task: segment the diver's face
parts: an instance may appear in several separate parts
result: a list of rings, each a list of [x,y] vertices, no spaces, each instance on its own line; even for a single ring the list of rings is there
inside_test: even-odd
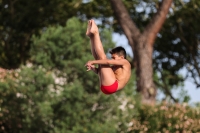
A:
[[[122,56],[120,56],[116,54],[112,54],[111,57],[111,58],[115,60],[124,59],[124,57]]]

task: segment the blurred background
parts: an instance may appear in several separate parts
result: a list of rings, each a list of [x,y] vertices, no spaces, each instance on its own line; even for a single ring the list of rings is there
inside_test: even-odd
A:
[[[106,1],[94,0],[44,0],[40,1],[28,0],[0,0],[0,117],[0,132],[5,133],[100,133],[142,133],[146,132],[150,133],[173,132],[179,133],[192,132],[200,132],[200,78],[200,24],[200,0],[110,0]],[[87,26],[87,21],[93,18],[98,25],[102,43],[109,59],[110,56],[108,51],[114,47],[118,46],[122,46],[126,49],[128,56],[127,60],[132,64],[132,75],[130,80],[123,90],[111,95],[106,95],[101,92],[99,88],[99,81],[98,76],[91,72],[87,72],[84,66],[87,61],[94,59],[91,53],[89,39],[85,34]]]

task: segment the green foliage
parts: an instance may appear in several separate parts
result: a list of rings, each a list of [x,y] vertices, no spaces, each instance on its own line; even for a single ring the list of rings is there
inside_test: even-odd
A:
[[[50,123],[51,123],[50,118],[53,116],[51,106],[54,102],[53,97],[54,99],[54,94],[50,92],[47,88],[49,88],[49,85],[53,83],[53,80],[50,74],[45,69],[40,67],[36,69],[25,67],[23,67],[16,71],[8,72],[6,76],[0,84],[0,95],[1,99],[0,108],[1,106],[0,114],[1,114],[0,118],[1,132],[25,132],[29,131],[34,132],[48,132]],[[39,125],[44,128],[39,130],[38,126]],[[31,124],[36,123],[38,124]]]
[[[67,20],[73,17],[78,17],[80,20],[85,21],[92,18],[96,18],[102,22],[101,26],[105,28],[109,27],[113,24],[114,30],[123,33],[115,19],[112,23],[110,18],[114,18],[113,13],[109,1],[105,1],[97,0],[93,1],[71,0],[53,0],[49,1],[47,0],[39,1],[35,2],[34,0],[17,0],[13,1],[1,0],[0,3],[0,38],[0,66],[8,69],[19,68],[20,64],[24,64],[31,56],[29,52],[31,45],[31,38],[33,34],[39,35],[42,31],[42,30],[51,25],[64,25]],[[138,22],[136,23],[140,28],[146,22],[145,16],[147,12],[137,12],[136,7],[141,4],[142,1],[139,2],[135,0],[125,0],[124,2],[133,19]],[[145,8],[152,7],[151,2],[148,2],[147,7],[143,7]]]
[[[62,80],[54,77],[55,73],[50,71],[42,67],[28,65],[22,67],[16,71],[8,73],[6,78],[0,84],[1,103],[0,105],[1,109],[0,113],[1,115],[0,120],[1,132],[45,132],[64,132],[74,133],[79,132],[94,132],[99,133],[103,132],[114,133],[118,130],[126,130],[127,128],[126,122],[131,120],[131,118],[128,112],[132,110],[134,102],[132,90],[128,88],[132,85],[131,81],[124,90],[110,96],[105,95],[100,92],[91,94],[86,92],[83,83],[77,79],[71,83],[62,85]],[[128,103],[131,104],[128,108],[126,107]],[[93,86],[98,86],[94,82]],[[130,97],[126,98],[128,94]]]
[[[40,37],[34,36],[31,52],[32,57],[26,65],[21,67],[17,70],[8,72],[0,83],[1,116],[0,121],[1,132],[53,132],[64,132],[74,133],[91,132],[99,133],[104,132],[113,133],[117,132],[119,126],[125,130],[126,124],[123,123],[117,124],[121,121],[130,121],[130,117],[125,113],[124,115],[119,106],[125,101],[132,102],[134,97],[126,98],[125,91],[128,95],[133,96],[133,83],[131,82],[126,86],[132,89],[124,88],[125,92],[122,91],[110,96],[104,95],[99,89],[99,85],[98,76],[91,72],[87,72],[84,65],[88,60],[93,59],[90,49],[89,40],[85,35],[86,25],[79,22],[77,19],[74,18],[67,21],[66,26],[48,27]],[[111,34],[109,30],[101,31],[102,36],[102,40],[105,45],[106,51],[113,45],[111,38]]]
[[[199,10],[200,2],[197,0],[191,0],[186,4],[181,3],[177,1],[176,0],[175,6],[173,12],[170,16],[166,21],[157,39],[155,46],[155,50],[154,67],[156,71],[167,71],[169,72],[168,76],[173,77],[175,77],[169,80],[169,84],[172,85],[178,84],[178,83],[183,81],[184,77],[179,77],[178,72],[183,68],[188,68],[188,73],[186,77],[190,77],[194,79],[194,83],[196,83],[198,88],[199,83],[197,79],[198,79],[200,75],[199,75],[198,71],[200,66],[198,45],[199,45],[199,35],[200,27],[198,23],[200,17],[199,14]]]
[[[41,37],[39,37],[33,36],[34,44],[32,47],[31,53],[32,57],[31,60],[34,64],[41,65],[50,70],[55,69],[63,72],[58,72],[57,76],[60,77],[66,77],[67,75],[66,82],[70,83],[77,79],[81,81],[84,85],[87,91],[92,92],[94,92],[94,90],[98,90],[96,86],[93,91],[92,89],[91,91],[91,86],[93,86],[93,82],[98,83],[98,79],[96,75],[90,73],[86,73],[86,69],[84,66],[87,61],[90,60],[94,59],[91,53],[90,46],[89,38],[87,38],[85,34],[86,28],[86,22],[85,24],[81,24],[77,19],[74,18],[66,22],[66,27],[59,26],[55,27],[51,27],[45,31]],[[104,30],[103,29],[101,38],[104,46],[105,52],[107,52],[109,48],[113,47],[114,45],[111,38],[111,34],[109,30]]]
[[[167,100],[175,102],[179,102],[180,103],[185,102],[189,102],[190,98],[190,96],[188,95],[186,90],[184,90],[183,80],[180,79],[183,79],[182,75],[172,75],[169,70],[164,70],[159,72],[158,71],[155,75],[154,73],[154,82],[156,85],[158,90],[164,94],[164,99]],[[176,96],[173,95],[173,91],[175,90],[180,93],[181,93],[180,96],[176,95]]]
[[[153,107],[147,105],[143,105],[138,108],[138,114],[134,116],[133,117],[132,121],[130,123],[129,132],[132,133],[146,132],[151,133],[170,132],[199,132],[200,130],[199,124],[200,116],[200,109],[199,107],[193,108],[189,106],[186,104],[171,104],[163,102]]]
[[[171,91],[174,89],[183,87],[184,80],[189,79],[195,81],[192,83],[196,84],[196,87],[199,87],[199,82],[198,80],[200,75],[198,71],[199,71],[200,65],[199,67],[200,62],[199,57],[199,34],[200,28],[198,22],[200,17],[198,12],[199,12],[200,1],[196,0],[191,0],[186,3],[182,1],[174,1],[174,6],[171,6],[173,10],[164,24],[159,34],[154,46],[155,51],[154,52],[154,70],[158,78],[154,78],[157,86],[167,96],[172,97]],[[189,96],[184,93],[179,99],[177,96],[173,97],[174,101],[184,101],[186,102],[190,100]],[[184,74],[180,73],[184,71]],[[185,91],[183,89],[182,93]]]
[[[18,68],[21,63],[25,63],[27,59],[29,59],[30,55],[29,53],[31,41],[30,41],[32,34],[39,34],[42,29],[50,25],[62,24],[63,26],[67,20],[76,15],[79,9],[77,6],[83,1],[79,0],[68,1],[62,0],[50,0],[52,1],[46,0],[41,1],[29,0],[30,1],[24,0],[17,0],[13,1],[1,0],[0,3],[0,41],[0,66],[9,69],[14,68]]]

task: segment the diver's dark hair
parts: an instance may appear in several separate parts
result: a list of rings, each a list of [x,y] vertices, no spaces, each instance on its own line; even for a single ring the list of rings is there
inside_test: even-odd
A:
[[[112,49],[109,53],[112,54],[117,54],[119,56],[124,56],[125,60],[126,58],[126,52],[124,48],[120,46],[117,47]]]

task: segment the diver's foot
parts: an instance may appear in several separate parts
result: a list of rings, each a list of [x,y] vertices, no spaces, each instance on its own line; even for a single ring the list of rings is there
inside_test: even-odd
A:
[[[91,37],[93,35],[98,34],[98,28],[94,21],[95,20],[89,20],[88,23],[86,34],[87,36]]]

